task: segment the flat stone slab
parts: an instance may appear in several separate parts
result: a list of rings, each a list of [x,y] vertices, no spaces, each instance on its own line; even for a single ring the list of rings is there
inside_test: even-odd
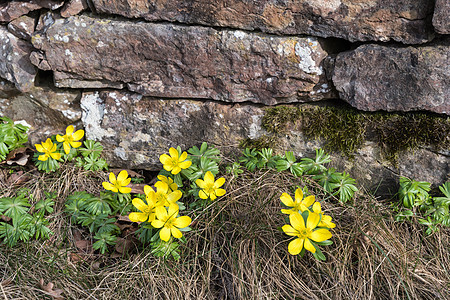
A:
[[[434,12],[432,22],[434,27],[436,31],[437,32],[441,34],[450,34],[450,1],[446,0],[436,0]]]
[[[115,14],[131,18],[141,18],[151,21],[163,21],[176,22],[252,30],[260,30],[264,32],[282,34],[304,34],[323,37],[334,37],[343,38],[353,42],[358,41],[387,41],[392,40],[408,44],[417,44],[429,41],[433,35],[433,29],[430,23],[429,17],[433,12],[433,1],[425,0],[404,0],[400,1],[384,0],[294,0],[287,1],[271,0],[246,1],[240,0],[182,0],[178,1],[156,0],[91,0],[97,12],[108,14]]]
[[[450,67],[449,63],[450,49],[450,37],[427,46],[405,47],[390,47],[371,44],[361,46],[354,50],[338,54],[336,59],[332,78],[335,86],[339,93],[340,97],[359,110],[374,111],[380,110],[389,111],[416,111],[423,110],[450,115]]]
[[[317,100],[330,97],[331,90],[322,67],[322,61],[327,55],[318,38],[283,37],[232,30],[219,30],[196,26],[185,26],[99,19],[85,16],[57,20],[45,27],[44,32],[34,34],[32,40],[34,46],[44,52],[48,66],[53,70],[55,83],[57,87],[86,88],[97,88],[108,87],[121,88],[125,85],[131,90],[147,96],[182,98],[211,99],[232,102],[243,102],[248,101],[270,105],[280,103]]]

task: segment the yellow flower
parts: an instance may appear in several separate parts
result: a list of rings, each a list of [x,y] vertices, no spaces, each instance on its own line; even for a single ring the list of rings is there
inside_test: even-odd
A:
[[[157,177],[160,181],[165,182],[168,186],[170,191],[174,191],[178,189],[178,185],[174,182],[172,178],[164,176],[165,175],[158,175]]]
[[[62,136],[58,134],[56,137],[56,140],[63,143],[64,150],[67,155],[70,151],[70,147],[76,148],[80,147],[82,143],[77,141],[83,138],[84,134],[84,130],[79,130],[74,133],[74,126],[71,125],[66,128],[66,134]]]
[[[109,175],[109,181],[111,182],[102,182],[103,187],[107,190],[109,190],[116,193],[119,192],[124,194],[126,193],[130,193],[132,188],[126,187],[130,182],[132,178],[128,178],[128,174],[126,170],[123,170],[118,174],[117,179],[112,171]]]
[[[321,220],[319,224],[318,223],[318,227],[327,227],[331,229],[336,227],[336,225],[335,224],[331,222],[333,217],[326,215],[323,214],[321,209],[321,205],[319,202],[315,202],[312,209],[313,209],[313,212],[318,214],[321,216]]]
[[[190,167],[192,163],[191,161],[186,161],[187,156],[187,152],[183,152],[180,156],[177,150],[175,148],[171,147],[169,151],[170,156],[166,154],[162,154],[160,157],[160,161],[163,165],[163,168],[168,171],[175,175],[179,173],[182,169],[186,169]]]
[[[209,199],[214,200],[218,197],[223,196],[226,192],[225,190],[220,188],[225,182],[225,178],[222,177],[214,181],[214,176],[209,170],[204,176],[204,180],[200,179],[198,179],[194,182],[202,189],[199,191],[199,197],[202,199],[206,199],[211,198]]]
[[[281,212],[285,214],[291,214],[301,212],[308,210],[308,207],[312,205],[315,201],[315,196],[312,195],[308,196],[304,199],[303,198],[303,193],[301,189],[300,188],[296,190],[295,195],[295,202],[289,194],[285,193],[284,193],[280,196],[280,200],[281,200],[283,204],[289,207],[293,207],[290,209],[282,209]]]
[[[168,208],[167,211],[165,207],[160,206],[156,208],[156,219],[151,222],[151,225],[156,228],[161,228],[160,233],[160,239],[167,242],[172,235],[175,238],[182,238],[182,233],[178,228],[184,228],[190,225],[192,219],[188,216],[182,216],[177,218],[178,212],[178,206],[172,203]]]
[[[57,145],[52,142],[50,138],[40,144],[35,144],[36,150],[39,152],[44,153],[43,155],[39,155],[38,160],[42,161],[46,161],[50,156],[53,159],[57,160],[61,158],[61,154],[57,152],[55,152],[57,149]]]
[[[144,186],[144,191],[147,195],[147,192],[152,191],[155,193],[156,201],[159,205],[165,206],[169,206],[172,203],[176,205],[176,201],[177,201],[182,197],[182,193],[180,190],[170,191],[168,184],[164,182],[160,181],[159,181],[155,183],[156,192],[149,186]]]
[[[156,200],[156,195],[154,191],[149,191],[146,194],[146,203],[142,200],[138,198],[133,198],[132,203],[137,209],[142,212],[133,212],[129,214],[129,219],[133,222],[147,222],[145,221],[151,222],[155,220],[157,203]]]
[[[289,217],[291,225],[285,225],[281,228],[287,235],[292,236],[296,236],[297,238],[290,242],[288,246],[288,250],[290,254],[295,255],[299,254],[302,251],[303,247],[310,252],[315,253],[316,249],[310,241],[320,242],[324,241],[332,237],[332,235],[328,230],[323,228],[315,229],[319,223],[320,217],[318,214],[310,212],[308,217],[306,221],[306,227],[303,217],[298,213],[291,213]]]

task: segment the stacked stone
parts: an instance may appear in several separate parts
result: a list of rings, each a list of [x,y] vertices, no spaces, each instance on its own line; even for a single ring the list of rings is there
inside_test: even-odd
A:
[[[32,141],[59,131],[68,124],[80,121],[85,128],[87,136],[101,141],[109,151],[108,158],[111,165],[156,169],[160,168],[157,157],[171,146],[189,147],[202,141],[235,146],[244,138],[256,138],[264,134],[260,121],[265,105],[309,103],[339,98],[361,111],[427,111],[450,116],[450,70],[449,63],[450,2],[445,0],[430,1],[426,0],[326,0],[193,0],[168,1],[164,0],[79,0],[55,1],[30,0],[26,1],[7,1],[0,5],[0,78],[0,113],[16,120],[23,119],[32,126]],[[448,157],[441,153],[424,150],[415,164],[430,170],[430,160],[441,161],[439,168],[415,177],[419,179],[441,184],[448,176]],[[388,169],[377,162],[377,151],[368,145],[356,155],[362,159],[351,167],[369,170],[366,181],[374,181],[370,175]],[[300,132],[293,132],[284,143],[298,154],[312,153],[319,142],[305,140]],[[420,168],[408,166],[411,156],[405,156],[396,171],[407,177]]]

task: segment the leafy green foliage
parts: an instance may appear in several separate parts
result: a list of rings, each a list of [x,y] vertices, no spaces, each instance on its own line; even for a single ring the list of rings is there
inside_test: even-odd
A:
[[[296,163],[296,159],[292,151],[286,151],[285,153],[285,157],[280,158],[277,162],[276,166],[278,171],[281,171],[288,170],[293,174],[296,176],[301,176],[303,173],[303,169],[300,164],[301,163]]]
[[[179,253],[179,243],[176,242],[172,239],[167,242],[160,240],[151,243],[152,249],[151,253],[155,256],[158,257],[169,258],[167,257],[171,256],[176,260],[178,261],[181,257]]]
[[[317,149],[316,151],[316,155],[315,159],[306,158],[302,158],[301,161],[301,165],[307,175],[314,175],[322,173],[326,171],[327,169],[324,164],[331,162],[331,159],[329,155],[325,153],[323,149]]]
[[[28,138],[27,134],[26,134],[29,128],[25,126],[20,124],[16,124],[10,119],[6,117],[0,117],[0,161],[4,160],[10,151],[24,146],[24,144],[28,142]]]
[[[430,234],[439,230],[439,225],[450,227],[450,214],[449,210],[450,202],[450,182],[445,183],[438,188],[444,196],[442,197],[433,197],[429,195],[431,184],[427,182],[416,181],[404,177],[400,177],[399,199],[403,207],[395,209],[399,211],[396,216],[396,221],[402,221],[406,219],[409,219],[414,216],[419,217],[418,222],[427,227],[426,233]]]
[[[81,157],[76,157],[76,164],[78,167],[82,167],[86,170],[94,171],[107,170],[108,166],[105,160],[101,158],[101,154],[103,150],[103,146],[98,142],[90,140],[86,140],[83,147],[78,148],[79,153],[81,153]]]
[[[187,169],[181,171],[182,174],[191,181],[195,181],[195,180],[203,177],[205,173],[209,171],[215,175],[217,175],[219,172],[218,162],[220,161],[220,151],[213,146],[208,146],[207,142],[203,142],[200,148],[200,150],[196,145],[187,150],[189,154],[187,159],[191,161],[192,165]],[[174,180],[180,188],[182,185],[181,180]],[[180,155],[181,153],[181,149],[177,149]]]
[[[49,224],[44,215],[48,212],[52,212],[54,203],[53,198],[49,197],[36,203],[34,207],[34,213],[31,213],[27,190],[22,189],[18,191],[16,197],[10,197],[0,198],[0,215],[2,214],[10,218],[10,221],[0,222],[0,237],[8,246],[13,247],[20,241],[26,242],[34,236],[37,239],[42,238],[44,239],[49,237],[53,232],[46,226]]]
[[[101,254],[104,254],[108,249],[108,245],[115,245],[117,240],[117,236],[114,235],[109,232],[98,232],[94,237],[97,241],[92,245],[93,249],[98,250],[99,250]]]

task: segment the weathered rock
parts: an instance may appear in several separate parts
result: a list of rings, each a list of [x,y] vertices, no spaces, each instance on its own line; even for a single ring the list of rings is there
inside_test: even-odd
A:
[[[46,59],[54,74],[55,84],[60,87],[116,87],[125,82],[130,90],[149,96],[180,98],[201,98],[237,102],[250,101],[258,103],[271,104],[310,100],[319,100],[330,96],[330,90],[320,62],[328,55],[323,49],[319,40],[315,38],[281,37],[227,30],[220,31],[210,28],[136,22],[115,21],[82,16],[56,20],[45,28],[45,32],[34,34],[32,42],[35,47],[45,52]]]
[[[436,32],[437,32],[441,34],[450,34],[450,1],[446,0],[436,0],[433,18],[432,22]]]
[[[12,21],[8,24],[8,30],[16,36],[25,40],[31,40],[31,35],[34,31],[36,21],[35,19],[25,15],[18,18]]]
[[[44,8],[52,10],[58,9],[60,7],[64,4],[64,0],[39,0],[17,1],[6,1],[0,4],[0,22],[9,22],[32,11]]]
[[[86,132],[87,138],[100,141],[107,151],[104,151],[110,166],[125,168],[142,168],[150,170],[161,170],[159,156],[171,147],[181,146],[185,150],[194,145],[199,145],[204,141],[217,146],[224,152],[235,150],[240,141],[247,138],[257,138],[266,133],[261,126],[261,119],[265,112],[264,108],[249,104],[225,104],[217,102],[189,100],[161,100],[121,91],[85,92],[80,100],[83,113],[82,119]],[[339,154],[332,154],[332,165],[341,171],[346,171],[357,180],[358,184],[371,191],[378,190],[378,195],[383,193],[392,195],[396,192],[399,175],[426,181],[436,184],[441,184],[447,179],[449,172],[449,163],[448,156],[442,155],[423,149],[416,153],[401,154],[399,158],[399,169],[383,161],[380,156],[380,152],[375,143],[368,141],[357,152],[354,159],[350,161]],[[323,146],[323,142],[307,139],[300,130],[292,129],[287,134],[278,136],[275,148],[281,153],[292,150],[297,157],[313,157],[316,149]]]
[[[112,166],[126,166],[130,168],[142,168],[154,170],[160,170],[159,156],[173,146],[180,146],[184,149],[200,144],[204,141],[222,146],[237,146],[243,137],[257,138],[261,129],[259,124],[263,109],[248,105],[226,105],[211,101],[177,100],[160,100],[139,95],[117,91],[84,93],[81,100],[82,118],[87,138],[100,141],[107,151],[103,152]]]
[[[69,0],[71,1],[67,2],[61,10],[61,16],[66,18],[80,13],[88,8],[87,0]]]
[[[15,84],[18,90],[23,91],[27,91],[33,86],[37,69],[31,64],[29,57],[32,50],[31,44],[11,34],[4,26],[0,26],[0,77],[1,77]]]
[[[4,80],[0,78],[0,98],[6,98],[11,97],[15,95],[20,93],[10,81]]]
[[[341,53],[337,56],[332,77],[334,85],[339,92],[340,97],[358,109],[368,111],[384,110],[389,111],[409,111],[426,110],[443,114],[450,114],[450,67],[449,63],[450,47],[450,39],[448,38],[432,45],[420,47],[391,47],[379,45],[363,45],[352,51]]]
[[[335,37],[342,38],[352,41],[384,41],[393,40],[409,44],[423,43],[430,40],[433,30],[429,21],[429,16],[433,11],[433,1],[425,0],[404,0],[400,1],[384,0],[292,0],[288,1],[270,0],[249,1],[237,0],[190,0],[174,1],[158,0],[154,1],[140,0],[92,0],[97,12],[111,14],[116,14],[131,18],[143,18],[150,21],[158,21],[162,20],[180,22],[184,23],[237,28],[249,30],[257,29],[265,32],[281,34],[305,34],[323,37]]]

